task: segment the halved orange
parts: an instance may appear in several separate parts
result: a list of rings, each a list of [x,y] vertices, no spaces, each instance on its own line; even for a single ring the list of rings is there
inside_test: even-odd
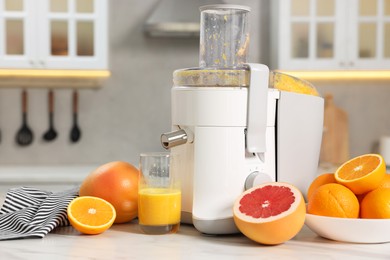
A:
[[[337,169],[335,173],[335,178],[337,182],[347,187],[351,190],[356,194],[362,194],[368,192],[377,188],[381,183],[385,176],[386,172],[386,166],[384,160],[382,156],[378,154],[366,154],[354,158],[346,162]]]
[[[74,228],[82,233],[87,234],[98,234],[103,232],[112,226],[116,217],[116,212],[114,207],[110,203],[103,199],[95,197],[89,196],[84,196],[73,199],[69,204],[67,209],[67,213],[69,221]]]

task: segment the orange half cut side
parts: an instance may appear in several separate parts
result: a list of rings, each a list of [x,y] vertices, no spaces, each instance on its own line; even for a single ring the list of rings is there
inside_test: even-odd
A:
[[[346,162],[337,169],[335,173],[335,178],[337,182],[347,187],[352,190],[356,194],[362,194],[370,191],[377,188],[380,184],[384,178],[386,173],[386,166],[384,160],[381,155],[377,154],[366,154],[354,158]]]
[[[116,217],[116,212],[114,207],[108,202],[100,198],[89,196],[84,196],[73,199],[68,206],[67,211],[69,221],[73,227],[82,233],[87,234],[98,234],[103,232],[112,226]]]

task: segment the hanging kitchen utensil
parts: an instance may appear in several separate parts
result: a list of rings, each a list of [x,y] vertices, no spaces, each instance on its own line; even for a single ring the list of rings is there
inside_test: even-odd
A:
[[[57,137],[57,133],[54,127],[54,94],[52,90],[50,90],[48,94],[48,101],[49,119],[49,128],[43,136],[43,139],[47,141],[51,141],[55,139]]]
[[[77,122],[78,112],[78,92],[75,90],[73,93],[73,98],[72,102],[73,108],[73,125],[70,134],[70,138],[72,142],[76,142],[80,139],[81,135],[81,131],[79,127]]]
[[[16,137],[16,141],[19,145],[24,146],[26,146],[32,143],[34,135],[30,128],[28,127],[27,122],[27,93],[24,89],[22,92],[22,125],[18,132],[17,133]]]

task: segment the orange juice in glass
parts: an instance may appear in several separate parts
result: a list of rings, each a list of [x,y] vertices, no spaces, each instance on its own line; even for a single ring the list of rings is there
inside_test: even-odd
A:
[[[174,160],[172,156],[168,153],[144,153],[140,155],[140,171],[141,173],[139,186],[138,211],[138,218],[140,227],[143,232],[149,234],[159,234],[174,233],[178,231],[180,223],[181,201],[181,194],[180,185],[178,179],[170,169],[170,166]]]

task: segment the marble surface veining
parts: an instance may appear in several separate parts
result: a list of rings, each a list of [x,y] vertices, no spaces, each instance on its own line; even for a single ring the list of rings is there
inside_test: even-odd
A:
[[[42,239],[28,239],[4,241],[0,241],[0,259],[128,259],[228,259],[353,259],[390,259],[390,244],[359,244],[336,242],[319,237],[305,226],[297,236],[281,245],[273,246],[261,245],[251,241],[241,234],[217,236],[210,236],[199,233],[195,228],[189,225],[182,225],[178,233],[165,235],[145,235],[140,230],[138,225],[135,221],[127,224],[118,224],[100,235],[82,235],[71,227],[58,228]]]

